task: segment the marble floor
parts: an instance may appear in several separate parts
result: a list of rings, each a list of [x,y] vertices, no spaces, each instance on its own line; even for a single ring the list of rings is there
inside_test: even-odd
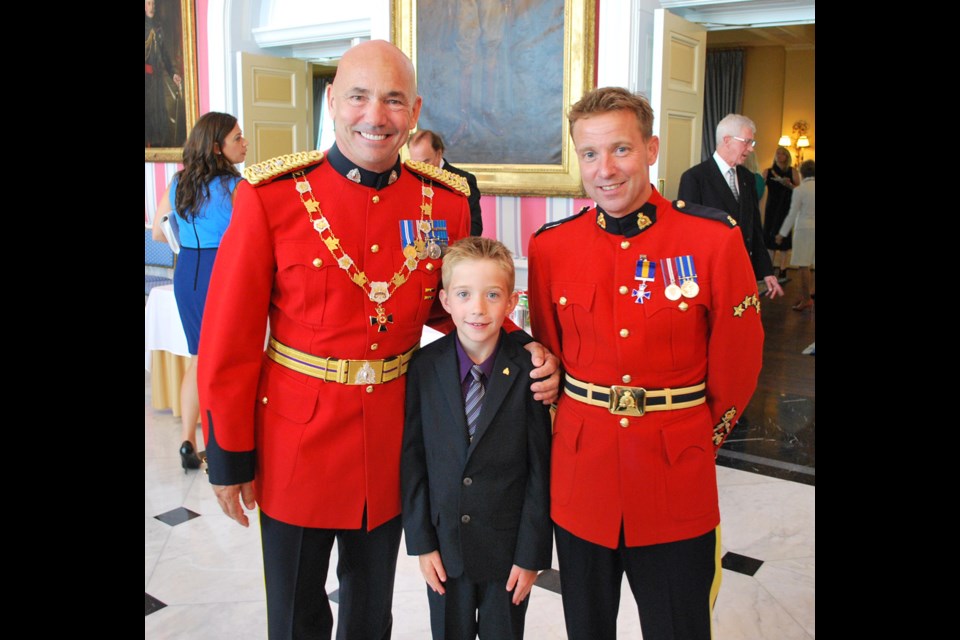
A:
[[[747,425],[738,425],[717,458],[723,559],[722,584],[714,612],[714,637],[723,640],[815,638],[815,511],[813,358],[800,353],[814,338],[815,311],[793,312],[792,283],[786,283],[787,297],[764,302],[765,366],[757,393],[746,412]],[[264,639],[267,634],[259,530],[254,523],[248,530],[223,516],[202,470],[183,473],[179,463],[179,420],[168,412],[151,409],[149,372],[145,378],[145,637],[149,639],[226,640]],[[415,558],[406,556],[401,543],[394,597],[394,639],[418,640],[430,637],[426,590]],[[535,640],[566,639],[556,572],[544,572],[532,592],[526,620],[526,637]],[[625,579],[618,623],[618,638],[642,638],[635,605]],[[326,587],[335,600],[337,585],[333,557]]]

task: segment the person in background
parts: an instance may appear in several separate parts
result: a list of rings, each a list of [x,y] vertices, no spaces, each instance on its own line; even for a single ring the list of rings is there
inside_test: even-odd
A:
[[[814,303],[811,285],[811,270],[815,265],[815,160],[806,160],[801,165],[799,173],[802,178],[801,184],[793,190],[789,211],[775,238],[776,245],[782,243],[791,232],[793,236],[793,247],[791,265],[799,268],[801,297],[792,308],[799,311],[812,307]]]
[[[776,150],[772,165],[764,170],[762,175],[768,189],[763,228],[764,241],[774,266],[774,274],[779,278],[784,277],[788,261],[788,253],[792,247],[792,237],[788,234],[779,243],[776,239],[790,208],[792,191],[800,184],[800,173],[793,167],[790,151],[780,145]]]
[[[157,207],[152,234],[154,240],[166,242],[160,223],[165,215],[175,212],[178,217],[180,250],[174,273],[174,293],[191,356],[190,364],[184,373],[181,388],[182,443],[180,449],[181,464],[184,470],[199,468],[201,463],[197,451],[197,428],[200,408],[198,396],[197,369],[200,331],[212,269],[219,245],[231,219],[233,193],[242,176],[234,165],[245,162],[247,142],[235,117],[227,113],[210,112],[199,118],[183,149],[183,169],[175,174]]]
[[[470,234],[469,207],[458,176],[432,166],[400,161],[399,154],[422,109],[412,61],[392,43],[373,39],[353,46],[343,55],[326,96],[337,140],[329,150],[288,154],[247,167],[237,192],[234,214],[211,277],[209,302],[202,329],[199,386],[210,483],[224,513],[243,527],[250,526],[245,509],[259,509],[269,640],[331,638],[334,621],[325,586],[333,544],[337,543],[337,639],[389,639],[392,628],[392,600],[401,533],[400,466],[407,367],[420,342],[425,323],[444,331],[454,326],[437,297],[444,246]],[[558,360],[511,323],[510,338],[531,352],[536,382],[531,387],[541,402],[555,401],[559,384]],[[269,319],[270,337],[265,351],[263,339]]]
[[[758,164],[756,158],[756,153],[752,154],[749,154],[743,164],[754,176],[756,184],[758,203],[763,201],[763,197],[766,189],[764,178],[758,171]]]
[[[688,203],[695,203],[727,212],[740,228],[746,249],[757,280],[763,280],[766,286],[766,295],[771,298],[784,293],[773,271],[771,260],[763,241],[758,200],[756,196],[755,180],[749,170],[741,166],[752,152],[756,144],[755,137],[756,127],[752,120],[740,114],[728,114],[718,124],[716,130],[717,147],[711,158],[686,170],[681,176],[678,191],[678,200]]]
[[[417,556],[427,585],[434,640],[468,640],[476,637],[520,640],[523,635],[528,596],[540,570],[551,568],[553,532],[549,507],[549,462],[551,426],[548,408],[535,401],[528,387],[532,366],[526,352],[507,338],[501,327],[518,301],[513,260],[504,244],[488,238],[468,237],[453,244],[444,258],[440,298],[457,329],[416,353],[409,368],[401,469],[402,515],[408,554]]]
[[[475,175],[450,164],[443,156],[445,148],[442,138],[435,132],[425,129],[420,129],[411,135],[408,144],[411,160],[427,163],[446,170],[465,178],[469,187],[470,193],[468,197],[471,217],[470,236],[482,236],[483,223],[480,202],[481,195]]]
[[[584,189],[597,206],[566,219],[544,225],[529,242],[529,299],[534,337],[560,356],[565,374],[564,393],[557,406],[551,457],[551,514],[554,522],[566,629],[570,640],[614,640],[624,572],[636,600],[644,640],[705,640],[711,637],[711,611],[719,584],[719,511],[715,456],[755,389],[761,365],[763,338],[757,284],[739,230],[726,212],[686,202],[673,205],[650,184],[649,170],[658,159],[659,139],[652,134],[654,113],[646,99],[621,88],[606,87],[589,92],[571,108],[568,117]],[[744,190],[755,196],[754,182],[744,179]]]

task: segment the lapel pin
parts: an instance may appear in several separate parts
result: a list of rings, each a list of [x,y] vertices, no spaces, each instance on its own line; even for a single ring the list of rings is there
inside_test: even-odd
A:
[[[502,373],[505,375],[509,375],[510,373],[510,371],[508,367],[507,367],[503,369]]]

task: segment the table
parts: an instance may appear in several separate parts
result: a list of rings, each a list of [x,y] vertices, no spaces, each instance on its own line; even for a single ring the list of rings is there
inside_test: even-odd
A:
[[[173,285],[163,285],[152,288],[148,298],[145,309],[145,370],[151,373],[151,403],[153,408],[157,410],[171,409],[174,416],[181,416],[180,396],[180,389],[182,378],[191,361],[185,334],[183,330],[173,290]]]

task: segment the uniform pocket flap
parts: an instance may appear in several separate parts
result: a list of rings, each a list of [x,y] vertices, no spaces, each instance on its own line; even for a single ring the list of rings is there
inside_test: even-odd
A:
[[[319,394],[318,390],[280,373],[268,377],[265,396],[267,409],[292,422],[303,424],[312,418],[316,407]]]
[[[701,451],[708,451],[711,447],[711,435],[708,429],[704,428],[702,417],[698,414],[694,419],[684,418],[674,423],[665,425],[662,430],[662,439],[667,460],[672,465],[676,463],[685,451],[691,448],[695,448]]]
[[[591,311],[594,301],[596,289],[596,285],[591,283],[566,283],[560,282],[551,284],[551,299],[553,303],[561,309],[573,305],[581,307],[587,311]]]

